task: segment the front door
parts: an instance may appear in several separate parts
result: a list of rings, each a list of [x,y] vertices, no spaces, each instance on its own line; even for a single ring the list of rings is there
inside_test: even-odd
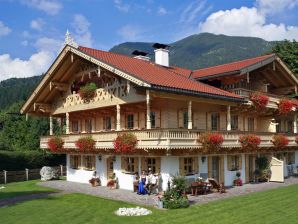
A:
[[[250,155],[246,155],[246,159],[245,172],[245,181],[246,183],[253,182],[254,182],[254,174],[256,167],[255,169],[255,165],[256,155],[248,154]]]
[[[113,157],[109,157],[108,159],[107,157],[107,178],[109,178],[113,175],[114,171],[114,166]]]
[[[217,179],[215,180],[219,181],[219,158],[218,156],[214,156],[213,158],[212,156],[212,170],[211,172],[212,178]]]
[[[224,157],[222,156],[209,156],[208,159],[208,177],[210,177],[216,179],[219,183],[223,183],[224,181]]]

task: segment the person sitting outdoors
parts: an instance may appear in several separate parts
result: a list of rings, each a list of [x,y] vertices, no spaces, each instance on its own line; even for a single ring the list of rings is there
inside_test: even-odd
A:
[[[108,179],[107,183],[107,187],[109,187],[111,189],[116,189],[117,185],[117,180],[116,175],[114,172],[111,177]]]
[[[138,191],[139,181],[140,178],[138,172],[135,172],[134,176],[133,177],[133,192],[137,192]]]
[[[149,196],[157,186],[157,178],[154,174],[153,176],[153,172],[151,170],[149,171],[148,182],[147,186],[148,192]]]
[[[143,170],[139,180],[138,190],[138,194],[143,194],[141,195],[147,194],[147,191],[146,186],[148,182],[148,178],[145,171]]]

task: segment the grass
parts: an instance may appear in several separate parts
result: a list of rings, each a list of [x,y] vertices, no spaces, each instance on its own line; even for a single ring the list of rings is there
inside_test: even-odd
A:
[[[79,223],[98,223],[114,223],[129,224],[138,223],[146,224],[153,223],[172,223],[170,224],[181,223],[189,224],[196,223],[238,223],[236,224],[249,223],[263,224],[272,223],[297,223],[298,218],[298,214],[296,206],[298,199],[298,185],[294,185],[287,187],[283,187],[276,189],[228,199],[213,202],[203,205],[196,205],[186,209],[172,210],[159,210],[150,208],[154,214],[143,217],[119,217],[113,214],[119,207],[136,206],[128,203],[103,199],[87,195],[79,194],[73,194],[63,195],[28,201],[4,208],[0,208],[1,223],[7,224],[12,223],[16,224],[35,223],[70,223],[74,224]]]
[[[37,182],[40,182],[37,180],[32,180],[34,181],[19,182],[11,183],[4,185],[0,185],[5,187],[4,189],[0,189],[0,200],[2,199],[15,197],[17,196],[34,194],[52,192],[57,192],[57,190],[51,189],[36,185]]]

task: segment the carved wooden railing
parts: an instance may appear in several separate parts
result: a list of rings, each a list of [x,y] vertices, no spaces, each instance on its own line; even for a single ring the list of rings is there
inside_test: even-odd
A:
[[[195,130],[179,129],[152,129],[150,130],[131,130],[102,132],[91,133],[87,133],[64,135],[62,137],[65,143],[65,148],[75,148],[75,143],[80,137],[88,135],[92,136],[96,143],[96,148],[103,149],[109,149],[113,148],[113,141],[119,133],[127,132],[132,133],[137,137],[138,141],[138,148],[155,149],[194,149],[202,146],[197,141],[200,134],[206,131]],[[224,138],[224,142],[222,146],[226,148],[235,147],[241,147],[238,137],[248,132],[231,131],[229,132],[221,132]],[[271,141],[274,133],[254,133],[261,137],[261,142],[260,147],[269,147],[273,146]],[[47,136],[42,138],[41,136],[40,147],[44,149],[47,148],[47,144],[48,140],[51,136]],[[294,135],[288,135],[289,141],[289,146],[297,146]]]

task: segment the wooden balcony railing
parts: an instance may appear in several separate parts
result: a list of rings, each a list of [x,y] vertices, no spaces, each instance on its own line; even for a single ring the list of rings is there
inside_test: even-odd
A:
[[[200,134],[206,131],[193,130],[181,129],[152,129],[150,130],[134,130],[102,132],[92,133],[77,134],[63,135],[62,137],[65,143],[64,146],[66,148],[75,148],[75,143],[80,137],[85,136],[92,136],[96,143],[96,148],[101,149],[109,149],[113,148],[113,141],[119,133],[128,132],[133,133],[137,137],[138,141],[137,148],[144,149],[194,149],[202,146],[197,141]],[[226,148],[235,147],[241,147],[238,137],[248,132],[231,131],[229,132],[221,132],[224,138],[224,142],[222,147]],[[271,140],[274,133],[254,133],[261,137],[261,142],[260,147],[269,147],[273,146]],[[52,136],[44,136],[46,137],[41,137],[40,146],[42,149],[46,149],[48,140]],[[289,141],[289,146],[296,146],[295,138],[294,134],[292,135],[288,135]]]

